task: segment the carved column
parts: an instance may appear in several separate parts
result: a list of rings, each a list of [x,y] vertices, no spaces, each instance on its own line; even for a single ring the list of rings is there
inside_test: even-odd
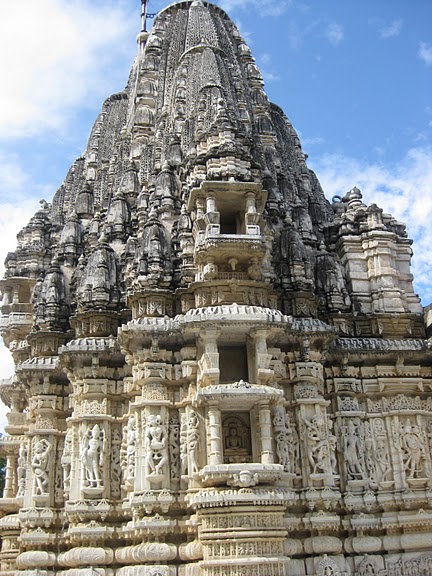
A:
[[[261,460],[262,464],[274,464],[274,459],[272,441],[272,433],[271,414],[269,404],[269,402],[264,400],[259,402],[259,421],[260,427],[261,449]]]
[[[12,498],[16,496],[17,486],[16,471],[16,467],[17,457],[13,455],[7,455],[5,475],[5,482],[3,496],[5,498]]]
[[[208,459],[208,463],[213,465],[223,464],[223,458],[221,440],[222,436],[221,421],[221,416],[218,402],[214,402],[209,404],[207,411],[208,423],[210,446],[210,450]]]

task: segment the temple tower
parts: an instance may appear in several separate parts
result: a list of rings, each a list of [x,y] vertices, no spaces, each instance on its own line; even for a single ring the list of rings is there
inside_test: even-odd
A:
[[[361,576],[432,576],[432,550],[432,369],[421,304],[413,290],[410,269],[411,245],[403,225],[374,205],[368,207],[355,187],[330,205],[307,162],[297,134],[282,110],[267,100],[260,71],[235,25],[218,6],[197,0],[172,4],[158,15],[150,32],[145,29],[145,1],[137,54],[125,90],[106,99],[82,157],[75,161],[51,204],[45,203],[18,236],[17,250],[7,256],[5,277],[2,281],[1,331],[16,363],[15,377],[1,384],[0,395],[10,409],[7,429],[0,446],[7,459],[5,491],[0,501],[0,574],[10,576]]]

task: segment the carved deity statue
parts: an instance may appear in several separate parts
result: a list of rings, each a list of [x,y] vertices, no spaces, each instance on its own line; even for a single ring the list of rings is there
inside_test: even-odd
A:
[[[311,468],[312,474],[330,474],[334,473],[336,465],[335,450],[336,440],[335,436],[331,433],[331,426],[329,421],[327,427],[325,419],[318,409],[315,415],[311,420],[304,419],[304,423],[306,427],[308,450],[308,458]]]
[[[197,462],[199,446],[200,446],[199,424],[198,415],[194,412],[190,412],[188,421],[187,436],[187,442],[189,458],[189,462],[190,466],[189,471],[190,474],[198,473],[199,469],[198,462]]]
[[[124,457],[125,477],[126,481],[132,481],[135,477],[136,450],[137,448],[137,429],[136,420],[133,416],[129,418],[127,426],[125,430],[125,441],[126,443]]]
[[[83,467],[83,487],[98,488],[102,488],[102,469],[104,460],[105,444],[105,434],[104,430],[100,428],[98,424],[95,424],[92,428],[88,427],[82,440],[81,447],[81,456]]]
[[[360,428],[355,426],[354,422],[350,420],[343,436],[344,448],[344,459],[347,477],[349,479],[361,479],[364,477],[365,473],[364,467],[362,463],[361,457],[363,453],[363,448],[358,433]]]
[[[36,441],[33,447],[31,463],[31,466],[33,470],[34,478],[34,494],[37,495],[47,494],[49,487],[49,471],[50,459],[52,448],[52,444],[47,439],[43,438]]]
[[[17,497],[24,496],[26,487],[27,479],[27,467],[28,447],[27,443],[21,443],[20,447],[17,464],[17,480],[18,484],[17,488]]]
[[[375,467],[376,479],[378,483],[386,481],[391,473],[391,466],[388,449],[387,436],[383,420],[379,419],[374,419],[374,426],[375,446],[373,454]]]
[[[167,440],[167,434],[160,415],[150,415],[148,420],[145,438],[147,469],[149,476],[159,476],[162,472],[163,465],[168,461]]]
[[[423,469],[425,458],[425,444],[418,425],[414,424],[408,419],[405,425],[401,427],[400,440],[403,457],[405,471],[408,478],[413,478],[422,476],[424,473]]]
[[[285,411],[283,407],[277,407],[274,412],[273,423],[275,433],[276,449],[276,453],[279,462],[283,467],[285,472],[292,473],[299,473],[299,461],[300,457],[299,446],[299,438],[294,426],[291,422],[289,413]]]
[[[64,491],[68,492],[70,489],[71,467],[72,455],[73,431],[72,428],[69,428],[66,434],[65,439],[63,451],[61,458],[61,465],[63,469],[63,481]]]

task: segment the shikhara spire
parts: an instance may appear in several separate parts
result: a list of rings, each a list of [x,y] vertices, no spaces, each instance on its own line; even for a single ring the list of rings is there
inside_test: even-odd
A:
[[[411,245],[403,225],[374,205],[366,206],[357,187],[329,204],[314,173],[309,169],[297,133],[281,109],[267,100],[260,71],[237,28],[220,7],[199,1],[175,3],[159,13],[150,32],[146,32],[147,2],[143,2],[140,47],[125,89],[107,99],[92,129],[84,155],[75,161],[50,205],[45,203],[18,236],[17,250],[7,256],[0,330],[17,363],[15,376],[1,385],[1,397],[10,407],[7,432],[0,445],[8,459],[5,492],[1,500],[0,574],[86,576],[89,564],[102,576],[276,576],[396,574],[414,576],[431,575],[429,494],[431,487],[432,373],[420,301],[413,291],[410,270]]]

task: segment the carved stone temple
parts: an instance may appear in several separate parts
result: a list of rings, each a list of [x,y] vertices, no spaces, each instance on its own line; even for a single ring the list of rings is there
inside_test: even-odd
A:
[[[106,99],[84,152],[74,163],[50,205],[46,201],[18,236],[18,248],[6,258],[6,274],[1,283],[1,333],[17,364],[14,378],[2,381],[0,396],[11,409],[0,450],[7,459],[5,487],[0,503],[0,575],[14,576],[432,576],[432,360],[422,305],[413,290],[410,269],[411,245],[403,225],[375,205],[366,206],[357,187],[329,204],[314,173],[308,167],[297,134],[282,110],[267,100],[260,71],[235,25],[219,7],[197,0],[170,5],[156,17],[151,32],[138,35],[138,52],[125,90]]]

